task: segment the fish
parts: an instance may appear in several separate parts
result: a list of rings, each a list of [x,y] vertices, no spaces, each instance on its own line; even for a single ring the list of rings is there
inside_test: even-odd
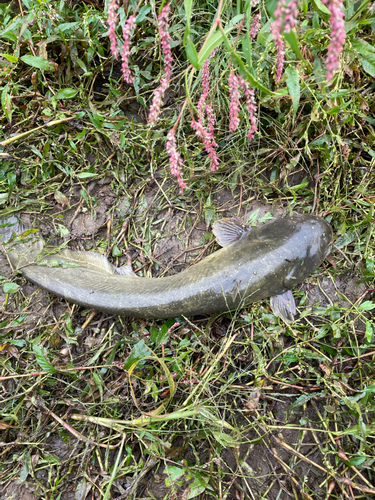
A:
[[[42,239],[34,234],[23,233],[23,238],[13,236],[13,240],[7,245],[7,255],[14,269],[18,270],[30,281],[50,292],[68,301],[90,309],[123,316],[151,319],[177,318],[239,310],[270,296],[270,306],[274,314],[287,323],[293,322],[296,311],[296,305],[291,290],[305,280],[320,266],[330,251],[333,234],[330,224],[322,217],[304,214],[281,218],[260,226],[249,228],[237,219],[220,219],[213,224],[213,232],[221,248],[192,266],[177,274],[160,278],[139,277],[133,271],[130,264],[120,267],[113,266],[103,254],[92,251],[74,251],[67,249],[58,250],[46,247]]]

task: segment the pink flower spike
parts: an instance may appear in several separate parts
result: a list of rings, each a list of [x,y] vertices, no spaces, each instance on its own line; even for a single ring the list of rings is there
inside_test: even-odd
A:
[[[229,128],[230,132],[234,132],[238,127],[240,121],[239,114],[240,93],[239,88],[239,81],[233,70],[229,76],[228,81],[230,96],[230,103],[229,107],[230,111],[230,124]]]
[[[345,43],[346,36],[345,29],[344,14],[342,10],[343,6],[342,0],[322,0],[332,15],[329,20],[331,29],[331,36],[326,59],[326,67],[327,71],[326,78],[327,83],[332,79],[334,72],[340,68],[339,57],[343,50]]]
[[[297,22],[297,18],[299,13],[297,6],[297,0],[293,0],[288,3],[287,4],[287,0],[278,0],[276,4],[276,9],[274,12],[275,22],[273,23],[275,32],[277,32],[278,36],[281,36],[282,32],[289,33],[293,29]]]
[[[159,117],[163,101],[164,95],[169,85],[172,74],[173,60],[170,45],[171,38],[169,32],[168,16],[170,8],[168,3],[162,10],[158,18],[158,28],[161,42],[162,52],[164,56],[164,74],[161,80],[160,86],[154,91],[154,95],[148,119],[148,124],[154,125]]]
[[[132,32],[136,25],[135,19],[136,17],[135,15],[131,15],[126,21],[123,30],[123,39],[124,41],[121,54],[122,58],[122,72],[124,77],[124,81],[129,84],[133,83],[134,79],[131,72],[129,64],[130,46],[130,41],[132,34]]]
[[[115,30],[118,20],[117,10],[118,8],[118,0],[111,0],[108,5],[107,14],[107,23],[109,27],[108,36],[110,40],[110,47],[111,53],[116,59],[118,54],[118,46],[116,34]]]
[[[250,35],[254,40],[256,37],[258,32],[261,27],[260,18],[261,20],[261,14],[259,13],[253,17],[253,21],[250,30]]]
[[[282,75],[285,56],[285,46],[284,42],[275,25],[275,23],[271,23],[271,32],[275,41],[275,45],[277,50],[277,61],[276,78],[276,82],[279,83]]]
[[[246,102],[247,104],[248,118],[250,122],[250,128],[247,135],[248,140],[252,140],[254,137],[257,130],[256,118],[257,114],[257,108],[254,95],[254,90],[250,88],[249,82],[245,80],[241,75],[238,78],[241,88],[245,95]]]
[[[177,146],[176,142],[174,129],[172,128],[167,135],[166,150],[169,156],[170,164],[170,170],[172,175],[176,176],[180,187],[181,193],[186,186],[181,177],[182,168],[183,164],[183,160],[177,150]]]
[[[217,145],[215,141],[215,136],[203,126],[201,122],[197,122],[193,119],[191,123],[191,127],[195,130],[197,136],[202,140],[211,162],[211,170],[214,172],[219,164],[219,161],[216,153],[216,149]]]

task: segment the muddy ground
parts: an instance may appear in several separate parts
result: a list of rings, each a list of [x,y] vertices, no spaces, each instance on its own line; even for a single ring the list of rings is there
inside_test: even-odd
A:
[[[193,464],[199,460],[216,478],[204,498],[224,498],[234,500],[247,498],[277,500],[285,498],[303,498],[301,491],[308,487],[315,491],[315,498],[323,498],[324,491],[320,486],[323,474],[315,465],[328,469],[332,460],[329,450],[329,443],[316,432],[305,432],[301,440],[300,431],[282,427],[303,422],[315,429],[325,429],[322,417],[326,403],[318,395],[314,397],[306,412],[302,406],[292,407],[301,393],[292,386],[278,385],[269,380],[259,393],[246,386],[246,377],[239,387],[238,396],[233,399],[232,406],[237,413],[237,426],[250,427],[254,411],[259,416],[273,414],[279,431],[260,440],[261,426],[242,435],[243,445],[223,447],[220,457],[211,456],[209,444],[204,438],[192,449],[188,438],[178,437],[172,444],[172,451],[177,450],[173,456]],[[132,257],[134,267],[140,275],[162,276],[177,273],[217,248],[199,204],[191,207],[173,206],[165,197],[157,183],[151,182],[139,193],[118,196],[107,180],[90,183],[86,191],[97,200],[97,205],[90,210],[80,202],[79,188],[62,192],[65,207],[52,199],[48,210],[44,214],[21,213],[22,221],[30,227],[38,227],[44,238],[54,244],[60,244],[67,240],[72,249],[101,250],[114,229],[120,234],[123,221],[129,220],[130,224],[116,243],[123,255],[118,259],[110,257],[116,265],[126,263],[126,253]],[[43,446],[43,453],[53,455],[59,463],[59,475],[68,474],[69,480],[50,497],[68,500],[100,497],[94,485],[108,473],[87,462],[82,473],[81,455],[83,461],[85,445],[78,441],[74,445],[64,443],[54,426]],[[62,299],[52,296],[18,276],[17,281],[21,287],[20,294],[10,296],[2,315],[28,315],[18,330],[20,338],[30,338],[41,328],[56,323],[71,307]],[[349,269],[335,277],[317,274],[298,288],[308,296],[303,307],[313,310],[334,305],[344,308],[369,295],[356,269]],[[125,499],[133,495],[137,498],[187,498],[192,480],[183,477],[170,486],[163,466],[152,462],[150,458],[145,461],[144,470],[134,476],[130,474],[113,483],[111,499]],[[257,200],[255,195],[243,197],[239,205],[239,188],[233,191],[222,189],[212,200],[216,215],[222,217],[239,216],[247,221],[251,213],[259,209],[258,218],[269,212],[274,217],[285,215],[287,210],[279,203],[269,204]],[[86,318],[79,315],[73,327],[78,335],[76,345],[72,346],[61,338],[59,342],[60,362],[64,361],[64,349],[69,349],[73,360],[76,356],[82,364],[93,346],[99,343],[101,332],[110,327],[114,319],[100,312],[84,331],[79,329]],[[31,477],[19,463],[13,479],[2,485],[0,500],[31,500],[43,498],[39,484],[47,482],[48,474],[42,470]],[[227,334],[228,320],[218,319],[213,325],[213,335],[217,339]],[[10,267],[4,255],[0,255],[0,275],[10,276]],[[238,350],[238,369],[251,362],[252,354],[246,356]],[[126,399],[119,383],[110,394]],[[12,380],[2,383],[6,394],[15,389]],[[30,462],[37,464],[40,457],[34,449]],[[12,444],[7,444],[4,435],[2,446],[5,452],[12,449]],[[16,432],[12,439],[23,441],[27,437]],[[4,305],[6,294],[0,292],[0,301]],[[45,425],[51,419],[41,412]],[[299,446],[297,455],[292,450],[298,441]],[[71,407],[78,409],[81,404],[77,400]],[[3,331],[18,331],[14,325]],[[307,461],[301,460],[298,453],[308,457]],[[264,301],[262,308],[268,310],[268,302]],[[140,457],[140,450],[134,449],[134,455]],[[114,462],[114,455],[109,457],[109,464]],[[129,329],[129,323],[125,319],[124,327]]]

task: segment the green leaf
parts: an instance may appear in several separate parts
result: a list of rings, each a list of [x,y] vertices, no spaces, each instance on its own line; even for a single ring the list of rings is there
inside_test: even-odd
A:
[[[312,394],[303,395],[299,396],[295,402],[293,403],[292,404],[290,408],[291,410],[298,407],[303,405],[307,402],[311,400],[313,398],[318,396],[321,397],[327,396],[326,395],[324,391],[319,393],[315,392],[311,393]]]
[[[360,465],[366,461],[367,457],[365,456],[357,456],[355,457],[354,457],[349,460],[349,464],[356,467]]]
[[[300,98],[300,92],[299,73],[296,68],[292,66],[288,66],[285,71],[285,73],[287,76],[287,87],[290,95],[291,95],[293,103],[294,117],[296,114],[298,109]]]
[[[193,499],[197,497],[207,489],[208,485],[209,477],[205,476],[201,476],[197,474],[197,476],[191,484],[189,484],[189,492],[187,498],[187,500],[189,500]]]
[[[370,321],[366,320],[366,339],[368,343],[372,342],[373,338],[373,329],[372,325]]]
[[[191,0],[184,0],[184,5],[186,16],[186,20],[187,26],[190,32],[190,24],[191,16],[193,1]]]
[[[221,44],[224,40],[222,33],[216,29],[211,35],[207,41],[206,40],[204,44],[198,55],[198,63],[201,67],[204,62],[209,56],[215,48]],[[233,28],[233,25],[228,27],[224,28],[224,32],[228,35]]]
[[[99,174],[88,172],[82,172],[78,174],[77,173],[76,177],[82,179],[91,178],[96,176]]]
[[[369,68],[369,63],[371,66],[375,66],[375,48],[367,42],[363,40],[357,39],[359,38],[354,38],[352,42],[352,46],[356,51],[360,60],[361,60],[362,64],[366,61],[367,63],[366,67]]]
[[[54,97],[55,100],[63,99],[67,99],[75,97],[77,95],[78,91],[70,88],[66,88],[66,89],[59,90],[55,96]]]
[[[136,22],[137,24],[142,22],[145,18],[147,14],[151,11],[151,6],[149,5],[145,5],[141,7],[137,16],[136,17]]]
[[[7,282],[3,284],[3,289],[4,293],[13,293],[17,292],[17,290],[21,287],[15,283],[9,282]]]
[[[284,33],[284,36],[287,41],[295,54],[300,60],[304,60],[304,58],[299,48],[299,43],[295,32],[293,30],[288,33]]]
[[[9,123],[11,123],[12,115],[12,103],[11,96],[9,92],[9,85],[6,85],[3,90],[1,94],[1,102],[4,113]]]
[[[112,249],[112,256],[115,257],[119,257],[123,254],[122,253],[118,247],[117,245],[114,245]]]
[[[51,374],[57,372],[56,368],[52,365],[49,362],[45,356],[43,351],[39,346],[34,344],[33,346],[33,350],[35,354],[37,362],[42,369],[42,370],[47,372]]]
[[[331,15],[329,14],[331,14],[327,7],[320,1],[322,0],[312,0],[313,5],[315,5],[319,10],[325,14]]]
[[[363,68],[370,76],[375,77],[375,65],[374,65],[367,60],[363,58],[362,62],[362,66]]]
[[[178,467],[172,466],[166,466],[165,468],[165,472],[168,476],[165,480],[166,486],[168,487],[170,486],[179,478],[185,473],[185,470]]]
[[[195,46],[192,41],[190,37],[190,36],[187,37],[187,41],[186,48],[185,46],[187,56],[191,63],[196,69],[200,69],[202,67],[201,66],[198,61],[198,55]]]
[[[359,307],[359,309],[366,311],[369,311],[374,309],[375,308],[375,304],[373,302],[369,301],[364,301]]]
[[[21,57],[21,59],[24,63],[28,65],[39,69],[52,71],[55,69],[55,65],[46,59],[42,57],[33,56],[29,55],[26,55]]]
[[[244,55],[248,64],[251,68],[252,64],[251,55],[251,42],[249,32],[247,32],[243,39],[242,43],[242,47]]]
[[[18,60],[18,58],[14,56],[9,54],[1,53],[0,56],[4,57],[6,59],[10,62],[12,63],[16,63]]]
[[[7,193],[0,193],[0,203],[5,203],[9,200],[8,199],[9,194]]]
[[[57,32],[62,31],[60,32],[65,33],[70,32],[74,30],[74,28],[78,27],[80,23],[78,22],[68,22],[66,23],[61,23],[60,25],[56,26],[54,31]]]
[[[14,345],[18,347],[24,347],[22,346],[26,345],[26,340],[22,339],[7,339],[2,341],[5,343],[8,343]]]
[[[148,347],[143,340],[142,340],[135,344],[131,353],[127,359],[124,365],[124,370],[126,370],[130,368],[135,362],[141,360],[147,356],[151,355],[153,353],[152,352]],[[143,363],[142,360],[138,366],[139,366]]]

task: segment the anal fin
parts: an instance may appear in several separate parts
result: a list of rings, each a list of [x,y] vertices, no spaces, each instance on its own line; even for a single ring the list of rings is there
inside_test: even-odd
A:
[[[294,316],[296,313],[296,307],[294,298],[290,289],[282,294],[276,296],[270,297],[270,305],[272,310],[275,315],[279,317],[283,320],[288,324],[294,321]]]

